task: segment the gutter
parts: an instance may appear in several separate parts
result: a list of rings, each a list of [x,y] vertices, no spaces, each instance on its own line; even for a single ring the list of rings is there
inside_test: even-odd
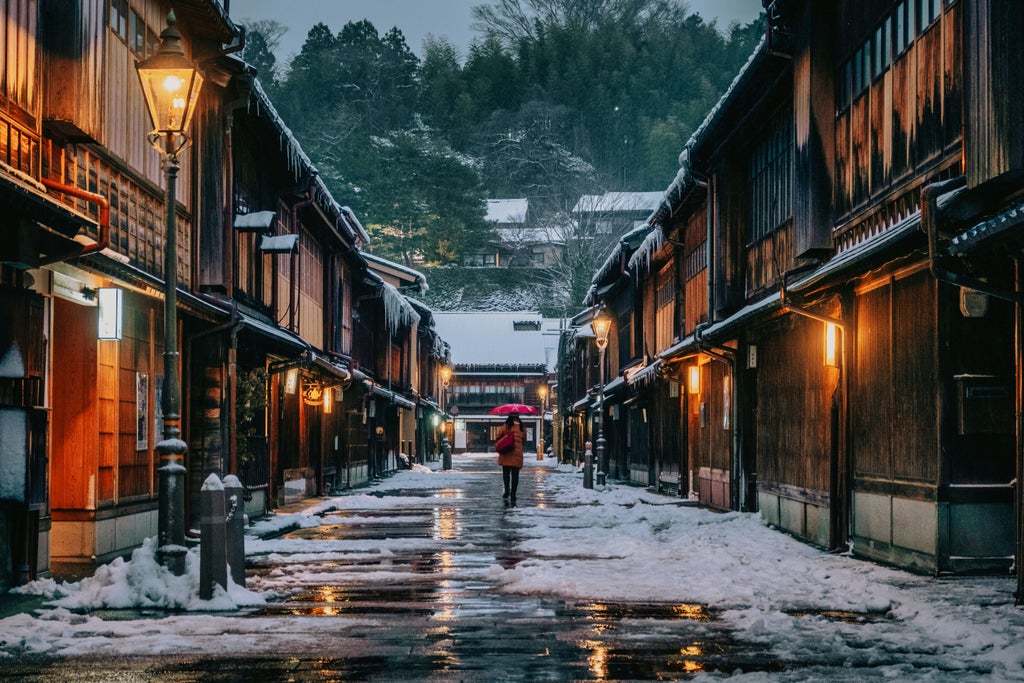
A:
[[[99,206],[100,210],[99,229],[99,238],[97,242],[91,245],[85,246],[78,256],[99,252],[108,247],[110,242],[110,213],[109,202],[107,198],[99,194],[83,190],[75,186],[62,183],[46,178],[42,178],[38,181],[48,189],[88,201]]]
[[[927,236],[930,272],[936,280],[961,287],[966,287],[999,299],[1018,304],[1024,303],[1024,295],[1016,292],[1009,292],[993,286],[979,278],[949,269],[939,263],[938,229],[937,220],[937,200],[940,195],[966,185],[966,177],[962,175],[957,177],[925,186],[922,190],[920,207],[921,217],[921,225]]]

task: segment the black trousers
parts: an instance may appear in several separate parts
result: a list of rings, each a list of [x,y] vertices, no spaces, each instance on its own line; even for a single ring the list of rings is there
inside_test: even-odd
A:
[[[515,498],[518,488],[520,468],[508,465],[502,465],[502,475],[504,492],[509,493],[511,498]]]

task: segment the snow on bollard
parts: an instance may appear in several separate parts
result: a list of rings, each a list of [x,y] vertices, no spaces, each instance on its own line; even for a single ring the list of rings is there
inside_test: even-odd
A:
[[[200,549],[200,577],[199,596],[201,600],[211,600],[214,593],[214,584],[218,584],[226,591],[228,586],[227,581],[225,504],[225,490],[222,482],[216,474],[211,473],[204,482],[200,494],[200,530],[201,534]]]
[[[236,475],[227,475],[223,481],[225,493],[226,517],[225,515],[227,540],[226,549],[226,561],[230,569],[232,582],[240,586],[245,587],[245,563],[244,530],[245,520],[244,487]]]
[[[583,485],[585,489],[593,489],[593,473],[594,465],[593,460],[592,443],[588,440],[585,444],[584,467],[584,476]]]

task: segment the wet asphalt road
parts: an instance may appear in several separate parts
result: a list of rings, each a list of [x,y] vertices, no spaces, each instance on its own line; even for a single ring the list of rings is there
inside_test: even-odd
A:
[[[174,655],[99,661],[31,659],[3,664],[4,679],[23,681],[336,681],[369,680],[463,681],[682,680],[699,671],[778,671],[766,656],[731,641],[709,611],[698,605],[618,604],[568,601],[498,592],[486,570],[496,564],[508,569],[524,559],[515,550],[522,529],[515,509],[505,509],[500,496],[500,472],[493,459],[467,458],[456,461],[459,469],[470,473],[464,485],[438,490],[390,491],[388,495],[421,497],[423,501],[395,508],[346,510],[342,513],[358,520],[290,532],[294,538],[350,541],[364,548],[383,538],[394,554],[383,561],[360,552],[333,554],[329,561],[311,560],[301,566],[302,588],[288,598],[237,618],[274,616],[280,619],[355,620],[373,624],[343,632],[300,634],[301,647],[217,658]],[[519,506],[548,506],[545,467],[526,467],[520,489]],[[255,578],[274,570],[273,564],[252,558],[246,574]],[[331,580],[343,571],[344,581]],[[400,539],[409,539],[407,553]],[[416,543],[425,539],[442,543]]]

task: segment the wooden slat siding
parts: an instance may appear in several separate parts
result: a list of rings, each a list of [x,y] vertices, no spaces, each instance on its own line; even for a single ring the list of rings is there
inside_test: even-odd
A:
[[[895,419],[893,459],[893,474],[898,479],[936,483],[938,474],[938,410],[937,406],[938,382],[935,333],[937,312],[935,283],[927,270],[897,281],[893,285],[893,334],[892,345],[894,401],[893,412]]]
[[[835,25],[835,2],[803,4],[801,39],[802,47],[793,58],[794,126],[794,182],[793,186],[794,256],[832,249],[831,231],[833,211],[831,206],[836,135],[834,130],[835,112],[835,58],[833,41],[813,40],[813,36],[827,35]]]
[[[789,317],[786,321],[775,324],[759,336],[758,344],[756,448],[760,458],[757,464],[758,481],[824,492],[829,491],[831,386],[823,362],[823,324],[809,319]]]
[[[299,238],[300,280],[298,297],[299,313],[299,333],[304,339],[317,348],[324,348],[324,323],[323,300],[324,274],[321,245],[316,242],[308,231],[303,229]]]
[[[852,451],[855,477],[903,482],[936,483],[938,475],[937,378],[936,342],[934,332],[936,321],[935,284],[926,271],[921,272],[862,293],[857,297],[856,356],[851,392]]]
[[[940,156],[945,148],[943,137],[942,104],[944,72],[943,61],[942,31],[939,22],[934,24],[918,37],[916,50],[918,68],[916,117],[918,126],[916,139],[917,147],[917,161],[919,165],[924,165]]]
[[[43,119],[73,122],[78,128],[95,139],[101,139],[101,115],[104,100],[102,83],[97,81],[97,75],[103,73],[102,59],[105,33],[108,29],[104,11],[109,0],[79,0],[78,2],[60,3],[42,2],[43,20],[46,30],[43,39],[43,55],[46,71],[44,80]]]
[[[1024,109],[1020,105],[1018,94],[1024,91],[1024,64],[1021,56],[1020,29],[1024,20],[1024,6],[1016,0],[975,0],[968,3],[960,2],[958,11],[963,13],[965,43],[963,51],[964,69],[965,110],[972,114],[966,118],[966,162],[969,187],[974,187],[1004,174],[1024,168]]]
[[[891,414],[888,409],[892,402],[891,377],[891,313],[888,285],[860,294],[856,300],[855,349],[852,355],[854,366],[851,370],[851,394],[849,402],[851,413],[851,442],[854,475],[887,479],[891,477],[890,440],[892,431]]]
[[[749,246],[746,253],[746,297],[752,297],[764,291],[775,288],[779,285],[783,273],[793,268],[795,263],[792,245],[793,226],[791,222],[774,231],[759,241]]]
[[[707,250],[707,198],[694,211],[684,223],[683,238],[684,317],[681,331],[683,336],[690,335],[698,324],[708,320],[708,295]]]
[[[59,407],[52,416],[50,477],[53,484],[51,488],[51,504],[53,509],[95,509],[95,475],[99,459],[97,383],[97,349],[93,343],[82,344],[79,340],[95,338],[96,309],[77,305],[55,297],[54,306],[52,345],[53,357],[61,359],[59,365],[55,365],[52,380],[53,395],[61,398]]]
[[[878,135],[870,150],[870,177],[869,184],[872,195],[883,191],[891,185],[892,158],[891,135],[892,87],[892,76],[891,69],[887,69],[885,73],[874,81],[870,89],[869,106],[870,130]]]
[[[892,120],[892,178],[894,182],[905,179],[913,170],[916,163],[916,117],[914,113],[916,109],[916,57],[917,53],[913,46],[900,56],[894,56],[895,61],[890,70],[892,75],[893,87],[893,94],[891,114]]]
[[[833,191],[833,200],[836,215],[845,215],[851,207],[849,203],[852,191],[852,181],[853,175],[852,166],[850,162],[851,150],[850,118],[847,111],[837,115],[835,127],[835,185]]]
[[[964,2],[958,2],[948,9],[941,23],[943,47],[943,100],[942,104],[943,140],[947,146],[954,145],[960,147],[957,143],[962,143],[964,114],[963,65],[963,11]]]
[[[959,156],[962,143],[962,58],[964,53],[959,38],[963,21],[963,1],[948,6],[943,2],[941,15],[922,30],[918,13],[913,16],[914,35],[908,47],[892,55],[892,64],[879,76],[877,67],[873,67],[874,83],[864,91],[858,87],[856,64],[850,78],[852,105],[840,100],[836,119],[837,168],[835,175],[836,220],[839,225],[848,225],[856,212],[871,204],[887,200],[910,179],[936,167],[944,167]],[[893,32],[900,3],[894,2],[877,16],[860,13],[846,2],[839,15],[853,20],[848,32],[854,36],[840,40],[844,46],[837,55],[837,74],[844,79],[846,63],[851,59],[865,69],[862,47],[869,38],[887,39]],[[846,30],[840,20],[840,33]],[[901,50],[897,42],[893,51]]]
[[[871,150],[877,142],[871,137],[870,122],[870,113],[866,96],[862,96],[854,101],[850,109],[851,125],[851,134],[850,157],[852,179],[851,194],[847,202],[853,208],[866,202],[869,192]]]

